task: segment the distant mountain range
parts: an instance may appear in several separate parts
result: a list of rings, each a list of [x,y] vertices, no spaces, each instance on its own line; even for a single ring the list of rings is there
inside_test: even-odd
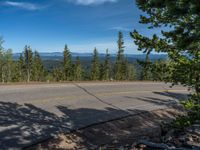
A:
[[[50,53],[44,52],[42,53],[40,53],[40,55],[43,61],[44,60],[62,60],[63,56],[63,53],[61,52],[54,52]],[[72,59],[75,59],[78,55],[80,58],[87,59],[91,59],[93,55],[92,53],[71,53],[72,55]],[[125,54],[126,58],[130,60],[131,59],[135,60],[140,59],[145,59],[146,55],[144,54]],[[167,57],[167,55],[163,54],[151,54],[150,57],[150,59],[154,60],[161,59],[166,59]],[[21,53],[14,53],[13,56],[13,57],[16,61],[19,57]],[[99,56],[101,60],[106,55],[107,54],[100,53]],[[116,57],[116,54],[110,54],[111,59]]]

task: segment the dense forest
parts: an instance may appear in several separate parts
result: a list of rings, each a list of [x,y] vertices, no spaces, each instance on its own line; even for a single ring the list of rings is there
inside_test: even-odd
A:
[[[94,48],[93,54],[90,62],[83,61],[79,56],[72,59],[72,56],[70,50],[66,44],[64,47],[63,53],[61,61],[43,60],[42,59],[38,51],[32,51],[31,46],[26,46],[22,52],[17,59],[13,59],[13,54],[11,49],[7,50],[3,48],[3,39],[1,39],[0,48],[0,64],[1,68],[0,73],[0,80],[2,83],[13,82],[47,82],[54,81],[52,82],[65,81],[100,80],[105,81],[111,81],[115,80],[118,81],[145,80],[157,80],[162,81],[166,77],[165,70],[167,64],[167,60],[159,59],[161,60],[151,60],[148,56],[142,60],[133,61],[124,54],[125,49],[123,37],[123,33],[119,31],[117,45],[118,43],[118,51],[114,59],[109,53],[109,49],[105,50],[106,52],[103,57],[100,57],[97,48]]]

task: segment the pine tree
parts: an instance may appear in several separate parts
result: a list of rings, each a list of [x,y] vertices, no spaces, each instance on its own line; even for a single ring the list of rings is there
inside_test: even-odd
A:
[[[3,41],[4,43],[3,38],[0,37],[0,78],[2,83],[3,81],[3,71],[4,57],[3,59],[4,55],[3,57],[4,54]]]
[[[192,93],[193,93],[189,100],[184,102],[184,104],[189,116],[184,117],[185,122],[189,122],[190,125],[200,119],[200,55],[200,30],[199,26],[200,10],[200,5],[199,1],[173,0],[136,0],[136,3],[139,9],[141,9],[145,15],[141,15],[140,19],[140,23],[147,25],[148,29],[157,29],[157,31],[161,31],[161,35],[154,34],[154,35],[150,37],[145,36],[141,34],[137,31],[132,32],[131,35],[134,39],[135,44],[138,46],[138,50],[142,51],[146,53],[150,50],[153,50],[158,53],[162,52],[167,53],[170,61],[169,71],[170,77],[170,81],[173,85],[180,84],[189,88],[193,89]]]
[[[100,78],[99,65],[99,61],[98,52],[96,48],[95,48],[93,53],[93,57],[91,71],[91,80],[98,80]]]
[[[148,51],[146,55],[145,60],[137,60],[138,64],[142,67],[141,75],[140,79],[141,77],[141,80],[152,80],[152,74],[151,70],[152,68],[152,64],[150,59],[150,55],[149,57],[151,51]]]
[[[127,59],[123,60],[125,61],[122,61],[121,68],[121,80],[128,80],[128,75],[127,77],[128,70],[128,66],[129,64]]]
[[[152,74],[152,77],[154,81],[164,81],[169,80],[170,83],[170,70],[169,72],[170,68],[169,69],[170,62],[166,60],[158,60],[153,63],[152,64],[151,70]]]
[[[74,69],[74,80],[78,80],[78,81],[82,80],[82,76],[83,72],[80,59],[78,56],[76,59],[76,61]]]
[[[20,82],[21,80],[19,79],[21,79],[20,75],[20,71],[18,61],[13,61],[12,68],[12,80],[11,78],[12,82]]]
[[[25,80],[25,72],[26,70],[25,65],[25,61],[23,55],[24,54],[20,54],[20,56],[18,62],[19,76],[19,81],[21,82]]]
[[[4,42],[2,38],[0,36],[0,69],[1,67],[0,72],[0,76],[1,82],[10,82],[12,81],[13,65],[12,50],[10,49],[6,50],[3,48],[3,44]]]
[[[58,81],[56,82],[63,80],[63,72],[61,68],[54,68],[53,71],[52,75],[53,73],[53,77],[54,81]]]
[[[135,68],[133,64],[127,64],[126,78],[128,80],[135,80],[136,78],[136,72]]]
[[[70,51],[67,46],[66,44],[64,50],[63,55],[64,59],[63,60],[64,76],[64,80],[71,80],[72,78],[72,74],[71,76],[72,72],[72,66],[71,55]]]
[[[33,80],[36,81],[40,81],[44,80],[44,67],[40,56],[38,52],[36,51],[34,52],[33,65]]]
[[[31,75],[32,71],[33,59],[33,54],[31,49],[30,46],[25,46],[24,51],[24,59],[25,63],[26,77],[27,82],[31,82],[30,81],[32,74]]]
[[[104,71],[105,68],[104,63],[101,63],[99,67],[99,80],[104,80],[105,72],[104,73],[105,69]]]
[[[108,51],[108,48],[106,51],[106,54],[103,66],[103,70],[100,72],[103,72],[102,79],[105,80],[109,80],[110,79],[111,69],[110,59],[110,55]]]
[[[4,81],[7,82],[11,82],[12,80],[12,70],[13,72],[12,68],[13,64],[13,60],[12,56],[13,58],[12,51],[13,50],[9,49],[5,51],[4,56],[4,63],[3,67]]]
[[[124,59],[124,47],[125,49],[124,45],[123,34],[122,32],[119,32],[118,39],[118,43],[117,41],[118,45],[118,51],[115,67],[115,79],[117,80],[121,80],[125,77],[122,76],[124,76],[123,72],[123,68],[121,67],[123,67]]]

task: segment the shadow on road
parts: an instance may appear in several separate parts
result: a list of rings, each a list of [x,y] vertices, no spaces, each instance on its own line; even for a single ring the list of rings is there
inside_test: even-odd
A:
[[[163,98],[147,97],[137,97],[125,96],[125,98],[136,100],[147,102],[155,105],[161,105],[173,108],[177,108],[177,105],[175,105],[179,102],[178,101],[182,100],[186,100],[188,98],[188,94],[179,93],[169,92],[154,92],[152,93],[157,94],[162,96],[166,96],[168,98],[165,100],[161,99]]]
[[[110,145],[105,148],[108,149],[116,149],[116,147],[120,147],[122,145],[133,144],[133,142],[141,138],[149,139],[155,142],[160,142],[160,138],[162,133],[160,126],[161,121],[169,121],[177,115],[174,111],[170,110],[162,111],[164,110],[159,110],[152,112],[137,110],[141,113],[138,115],[134,115],[122,118],[119,120],[114,120],[107,122],[102,123],[104,124],[98,124],[73,132],[73,134],[66,134],[58,138],[49,140],[39,144],[25,150],[34,150],[39,148],[51,150],[82,149],[100,149],[98,147],[106,144]]]
[[[62,119],[53,114],[43,110],[30,104],[18,105],[20,104],[14,103],[0,102],[0,130],[1,128],[0,135],[0,149],[5,150],[9,148],[17,148],[21,147],[31,141],[35,141],[39,139],[42,134],[42,138],[46,138],[49,136],[48,133],[55,133],[61,131],[60,125],[65,126],[66,129],[68,129],[68,125],[63,122],[62,123]]]
[[[159,95],[160,95],[169,97],[176,100],[183,100],[188,98],[188,94],[184,93],[186,94],[181,93],[169,92],[152,92]]]
[[[28,145],[48,138],[59,133],[67,133],[70,131],[82,128],[91,125],[98,125],[97,123],[101,122],[105,122],[109,120],[114,120],[121,117],[121,119],[126,116],[130,116],[134,114],[145,113],[152,117],[158,117],[162,118],[169,117],[168,115],[159,116],[149,112],[135,109],[136,110],[129,110],[129,113],[118,109],[109,107],[102,110],[84,108],[78,109],[69,109],[63,106],[57,106],[57,109],[63,113],[64,115],[61,117],[37,107],[31,104],[27,104],[21,105],[16,103],[0,102],[0,148],[1,150],[20,148]],[[141,128],[147,126],[155,125],[147,118],[142,118],[138,117],[137,120],[132,120],[132,124]],[[102,129],[93,128],[94,132],[99,132],[104,137],[109,137],[108,139],[113,139],[117,137],[116,135],[110,133],[112,129],[107,127],[102,130]],[[118,129],[118,136],[123,135],[125,132],[128,136],[128,130],[126,133],[125,128],[128,128],[125,121],[117,123],[117,127],[110,126]],[[145,98],[139,100],[147,101],[154,104],[159,105],[164,105],[163,101],[153,98]],[[120,123],[123,124],[124,128],[119,127]],[[92,141],[91,136],[89,137]],[[160,92],[156,94],[161,94]],[[101,140],[106,140],[106,138]]]
[[[71,130],[73,130],[90,125],[95,123],[100,122],[106,121],[120,116],[122,117],[128,115],[128,113],[112,108],[107,108],[104,110],[89,109],[85,108],[77,109],[73,110],[63,106],[57,106],[58,110],[65,114],[61,117],[37,107],[31,104],[26,104],[22,105],[15,103],[4,102],[0,102],[0,149],[5,150],[9,148],[19,148],[27,145],[28,144],[37,142],[39,140],[43,140],[51,136],[55,135],[59,133],[67,133]]]

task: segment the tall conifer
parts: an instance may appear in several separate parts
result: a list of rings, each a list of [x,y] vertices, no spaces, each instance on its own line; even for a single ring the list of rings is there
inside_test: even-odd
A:
[[[95,48],[93,53],[93,57],[91,69],[91,80],[98,80],[100,76],[99,67],[99,58],[97,49]]]

